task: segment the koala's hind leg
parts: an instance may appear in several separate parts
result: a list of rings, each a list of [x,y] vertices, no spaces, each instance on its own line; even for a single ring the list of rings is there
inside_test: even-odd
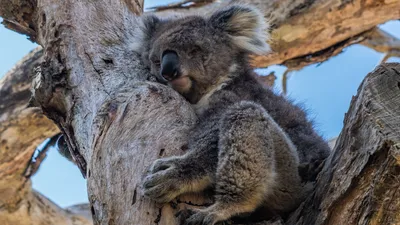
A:
[[[251,102],[242,102],[229,109],[221,121],[219,139],[219,157],[216,178],[216,188],[215,203],[207,208],[197,211],[185,221],[185,225],[192,225],[198,224],[209,225],[213,225],[218,222],[226,220],[236,215],[253,211],[259,206],[264,203],[266,196],[270,193],[274,186],[276,177],[275,160],[273,133],[270,129],[279,129],[275,123],[261,106]]]

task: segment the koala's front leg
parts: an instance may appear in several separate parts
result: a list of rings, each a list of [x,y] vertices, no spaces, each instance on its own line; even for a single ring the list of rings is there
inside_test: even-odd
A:
[[[160,203],[168,202],[180,195],[185,193],[202,191],[211,185],[212,181],[212,176],[208,170],[204,167],[205,165],[201,163],[201,156],[197,156],[195,152],[189,152],[188,154],[181,156],[165,158],[156,160],[151,167],[149,173],[144,179],[143,186],[144,194],[150,198]]]
[[[272,129],[276,129],[276,124],[266,114],[265,110],[256,104],[249,102],[242,102],[229,109],[221,121],[219,139],[219,154],[216,178],[216,188],[215,203],[209,207],[204,209],[198,210],[185,221],[183,225],[213,225],[239,214],[251,212],[264,203],[267,196],[273,190],[276,178],[274,141]]]

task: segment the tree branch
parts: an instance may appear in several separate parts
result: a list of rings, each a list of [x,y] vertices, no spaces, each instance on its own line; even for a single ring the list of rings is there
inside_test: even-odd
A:
[[[160,6],[156,6],[148,8],[149,10],[160,11],[170,10],[179,9],[185,9],[203,6],[213,2],[216,0],[183,0],[185,1],[181,1],[174,3],[173,3],[166,5]]]
[[[263,67],[276,64],[282,64],[291,59],[302,57],[309,57],[331,48],[339,43],[344,43],[338,47],[358,42],[354,37],[363,33],[386,21],[400,18],[400,1],[396,0],[390,1],[369,1],[357,0],[353,1],[333,0],[322,0],[320,1],[293,1],[298,5],[291,10],[287,10],[283,2],[279,3],[280,7],[271,9],[266,12],[266,16],[270,15],[276,21],[273,25],[271,46],[274,52],[266,56],[256,57],[253,64],[259,67]]]
[[[85,225],[92,224],[90,218],[86,218],[80,215],[84,211],[76,212],[64,211],[39,193],[32,189],[29,177],[37,170],[44,154],[38,156],[37,161],[32,164],[31,159],[38,145],[47,138],[59,132],[55,124],[43,115],[40,109],[27,107],[31,95],[30,90],[30,86],[31,80],[29,76],[40,62],[42,53],[40,48],[33,51],[23,59],[9,72],[0,80],[0,128],[0,224],[36,225],[45,224],[62,224]]]
[[[344,127],[336,143],[334,150],[327,160],[317,182],[317,186],[314,192],[291,217],[288,224],[356,224],[360,223],[367,224],[400,224],[399,214],[400,210],[400,184],[399,180],[400,170],[400,120],[398,116],[400,112],[399,104],[400,98],[400,64],[383,64],[365,78],[358,91],[357,96],[353,97],[350,108],[344,120]]]

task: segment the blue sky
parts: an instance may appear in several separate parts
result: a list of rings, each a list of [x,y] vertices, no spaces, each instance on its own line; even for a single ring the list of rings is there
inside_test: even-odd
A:
[[[355,94],[362,80],[368,72],[372,71],[383,55],[360,45],[356,45],[348,48],[341,55],[337,56],[318,66],[314,65],[309,66],[300,71],[291,74],[288,84],[289,97],[302,104],[308,109],[310,118],[313,118],[320,133],[326,138],[331,138],[337,136],[342,128],[343,122],[344,114],[348,109],[351,98]],[[71,163],[59,156],[55,149],[51,149],[48,154],[39,171],[33,178],[33,187],[58,204],[63,207],[78,203],[87,202],[86,183],[77,168]],[[23,36],[8,30],[0,24],[0,77],[4,75],[12,66],[37,45],[32,43]],[[266,69],[257,70],[263,74],[267,74],[271,71],[275,71],[277,76],[277,92],[281,89],[280,80],[285,68],[281,66],[273,66]],[[400,21],[393,21],[380,26],[386,31],[400,38]],[[148,7],[174,1],[169,1],[147,0],[145,7]],[[400,62],[400,58],[393,58],[388,61],[396,62]]]

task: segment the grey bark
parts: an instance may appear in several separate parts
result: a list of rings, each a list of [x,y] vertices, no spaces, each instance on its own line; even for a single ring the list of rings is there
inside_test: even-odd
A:
[[[344,119],[344,126],[333,151],[327,160],[317,182],[316,189],[291,217],[287,224],[400,224],[400,120],[400,64],[383,64],[365,78],[358,91],[357,96],[353,97],[350,108]]]
[[[34,79],[33,89],[36,100],[42,107],[44,113],[56,122],[64,134],[77,164],[88,181],[88,190],[94,222],[98,224],[148,224],[155,221],[159,216],[160,210],[150,201],[142,197],[139,188],[140,178],[150,163],[163,154],[182,153],[181,146],[185,144],[183,135],[195,119],[190,107],[178,94],[162,85],[148,82],[149,76],[147,71],[140,63],[138,55],[132,52],[130,47],[134,42],[136,19],[127,9],[124,2],[97,1],[93,2],[61,1],[39,1],[35,13],[39,19],[36,39],[44,48],[44,62],[41,66],[42,70]],[[163,215],[161,220],[171,221]]]

